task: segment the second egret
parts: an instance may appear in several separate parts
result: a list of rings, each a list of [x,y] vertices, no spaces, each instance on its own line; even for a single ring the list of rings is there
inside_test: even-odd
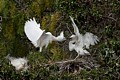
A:
[[[93,45],[97,44],[97,43],[99,40],[97,36],[92,34],[92,33],[87,32],[85,35],[80,34],[79,30],[72,17],[70,15],[71,22],[72,20],[72,25],[74,29],[74,31],[75,35],[74,33],[71,37],[70,35],[71,41],[69,43],[69,49],[70,51],[75,50],[78,54],[75,59],[79,57],[79,55],[86,55],[84,54],[90,55],[90,54],[85,48],[89,49],[90,44],[91,45]]]

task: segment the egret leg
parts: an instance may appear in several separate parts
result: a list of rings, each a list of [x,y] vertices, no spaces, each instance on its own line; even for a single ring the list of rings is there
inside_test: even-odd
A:
[[[79,53],[75,58],[74,60],[75,60],[79,57]]]

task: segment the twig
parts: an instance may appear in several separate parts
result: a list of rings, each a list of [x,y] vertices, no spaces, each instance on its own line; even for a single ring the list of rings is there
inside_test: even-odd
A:
[[[119,55],[115,60],[118,60],[120,57]]]
[[[84,62],[84,60],[80,59],[69,59],[71,60],[67,60],[54,62],[50,64],[42,64],[42,66],[48,66],[58,64],[59,65],[60,64],[64,64],[76,62]]]
[[[63,64],[74,62],[79,62],[81,60],[76,60],[73,59],[69,60],[61,61],[50,63],[52,64],[47,63],[49,64],[45,63],[39,65],[42,66],[46,66],[44,67],[49,66],[57,64],[59,65],[60,63],[60,65]]]
[[[76,61],[72,59],[73,60],[69,60],[56,62],[53,64],[61,64],[68,63]]]
[[[55,30],[55,34],[57,34],[57,30],[61,27],[61,22],[60,24]]]
[[[69,28],[67,23],[66,23],[68,31],[69,31],[72,36],[72,32]]]
[[[0,22],[0,33],[2,30],[2,26],[1,28],[2,24]]]
[[[112,17],[106,16],[102,16],[105,18],[107,18],[115,21],[116,22],[118,21]]]
[[[21,2],[20,1],[20,0],[15,0],[15,1],[19,6]]]
[[[76,56],[74,60],[76,60],[78,58],[80,54],[78,52],[78,55]]]
[[[57,65],[59,68],[59,72],[64,72],[62,71],[68,70],[68,71],[72,69],[73,73],[74,72],[77,70],[78,71],[82,69],[92,69],[100,66],[98,65],[100,64],[96,64],[96,61],[94,64],[94,61],[82,59],[81,58],[79,59],[74,60],[76,59],[74,59],[61,61],[49,63],[48,64],[44,63],[43,64],[39,64],[39,66],[47,68],[45,67],[49,67],[48,68],[54,65]]]
[[[2,16],[0,16],[0,22],[2,22]]]

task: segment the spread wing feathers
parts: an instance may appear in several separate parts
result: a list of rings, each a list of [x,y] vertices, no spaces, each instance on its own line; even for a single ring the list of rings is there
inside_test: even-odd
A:
[[[69,49],[70,51],[75,50],[78,54],[82,55],[88,54],[89,55],[90,55],[88,51],[84,49],[84,47],[88,49],[89,49],[90,44],[91,45],[93,45],[97,44],[98,40],[99,41],[97,36],[93,35],[93,34],[88,32],[84,35],[80,34],[79,31],[79,30],[72,17],[70,15],[70,18],[72,22],[72,27],[73,25],[75,35],[71,35],[73,36],[69,37],[73,39],[69,42]],[[78,56],[79,56],[80,55],[78,55]]]
[[[74,29],[74,33],[76,34],[77,37],[80,33],[79,34],[79,30],[72,17],[70,15],[71,22],[72,20],[72,25]]]
[[[89,55],[91,54],[86,50],[82,48],[84,47],[78,46],[80,47],[76,47],[75,49],[77,53],[81,55],[86,55],[84,54]]]
[[[94,45],[98,43],[96,42],[99,42],[99,40],[97,36],[91,33],[87,32],[83,37],[85,38],[83,38],[84,40],[84,44],[88,50],[89,48],[90,45]]]
[[[36,21],[34,17],[33,20],[31,19],[27,21],[26,22],[24,27],[25,33],[28,38],[33,44],[36,48],[37,46],[38,48],[37,41],[44,31],[45,30],[41,30],[40,28],[40,24],[36,24],[38,23]]]

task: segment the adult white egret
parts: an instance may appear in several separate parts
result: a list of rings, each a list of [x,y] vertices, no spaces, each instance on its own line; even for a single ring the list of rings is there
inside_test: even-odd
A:
[[[71,41],[69,43],[69,49],[70,51],[75,50],[78,54],[75,59],[79,57],[79,55],[86,55],[84,54],[91,55],[89,53],[85,48],[89,49],[90,44],[91,45],[93,45],[97,44],[98,40],[99,41],[97,36],[93,35],[93,34],[88,32],[84,35],[80,34],[79,30],[72,17],[70,15],[71,22],[72,20],[72,25],[74,29],[74,31],[75,35],[74,33],[71,37],[70,35]]]
[[[6,58],[9,59],[9,60],[12,65],[13,66],[14,66],[16,70],[21,70],[26,71],[28,68],[28,63],[27,65],[28,61],[26,58],[19,58],[11,57],[10,58],[9,53]]]
[[[40,29],[40,24],[37,23],[34,17],[33,20],[31,19],[27,21],[26,22],[24,27],[25,33],[28,38],[32,43],[35,47],[39,47],[41,49],[39,51],[41,52],[43,47],[45,46],[46,49],[48,45],[48,44],[52,42],[53,41],[57,41],[61,42],[65,40],[65,38],[62,30],[62,32],[61,32],[59,36],[56,37],[54,36],[49,32],[45,32],[45,30]]]

